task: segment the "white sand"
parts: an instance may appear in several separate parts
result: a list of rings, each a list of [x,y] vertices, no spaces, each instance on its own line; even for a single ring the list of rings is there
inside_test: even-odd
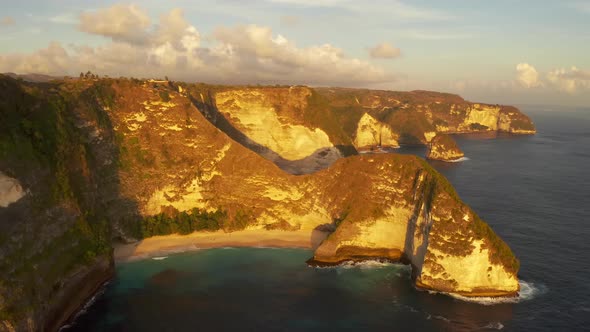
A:
[[[212,232],[197,232],[187,235],[171,235],[151,237],[132,244],[125,244],[115,245],[115,250],[114,254],[116,262],[123,262],[152,257],[163,256],[172,253],[182,252],[207,248],[232,247],[279,247],[316,249],[329,233],[318,231],[286,231],[274,230],[270,231],[264,230],[245,230],[230,233],[226,233],[222,231]]]

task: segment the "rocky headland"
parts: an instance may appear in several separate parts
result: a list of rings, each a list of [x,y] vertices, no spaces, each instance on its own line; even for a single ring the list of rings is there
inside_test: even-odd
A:
[[[514,296],[518,291],[518,261],[510,249],[457,195],[449,182],[420,157],[394,154],[357,154],[360,149],[401,144],[427,144],[439,133],[504,131],[519,134],[535,133],[532,122],[515,108],[469,103],[457,96],[421,91],[403,92],[297,87],[238,87],[122,79],[67,79],[43,83],[28,83],[0,76],[0,296],[0,330],[56,330],[113,272],[113,243],[130,242],[162,235],[202,233],[273,232],[268,241],[299,241],[308,237],[287,236],[323,230],[334,231],[318,244],[312,261],[327,264],[370,258],[384,258],[411,264],[416,287],[468,296]],[[72,295],[72,289],[83,289],[77,296]]]
[[[426,158],[431,160],[435,160],[449,162],[454,162],[460,160],[465,156],[452,137],[446,134],[442,134],[438,133],[427,145],[427,149]]]

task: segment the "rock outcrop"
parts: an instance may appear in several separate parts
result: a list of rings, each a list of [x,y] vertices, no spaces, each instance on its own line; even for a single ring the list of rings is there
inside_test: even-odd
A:
[[[284,170],[294,174],[305,174],[329,167],[337,158],[356,154],[358,150],[370,150],[383,146],[396,147],[400,144],[417,144],[426,145],[439,133],[458,133],[503,132],[515,134],[535,134],[535,128],[531,120],[514,107],[474,103],[468,102],[456,95],[425,91],[400,92],[358,89],[291,87],[222,87],[199,85],[184,85],[183,90],[212,123],[235,140],[278,165]]]
[[[383,126],[349,106],[350,98],[338,99],[330,92],[303,88],[258,88],[206,87],[194,85],[150,84],[132,79],[66,80],[40,85],[0,77],[0,116],[8,121],[0,122],[0,170],[27,190],[27,194],[0,208],[0,326],[10,326],[23,331],[57,327],[86,296],[71,297],[72,289],[83,289],[86,295],[112,275],[111,244],[115,239],[129,239],[161,234],[223,229],[228,232],[245,228],[295,230],[310,230],[328,225],[337,228],[313,255],[316,262],[335,263],[349,259],[382,258],[411,263],[417,287],[472,296],[506,296],[518,292],[518,262],[506,244],[461,201],[447,181],[419,157],[390,154],[343,157],[357,135],[359,122],[371,122],[369,133],[378,127],[383,145]],[[398,136],[385,114],[409,113],[406,109],[388,111],[382,107],[382,94],[388,104],[408,105],[385,92],[362,91],[354,104],[368,110],[370,116],[392,128],[389,143]],[[335,159],[332,166],[312,174],[298,176],[286,173],[277,166],[279,162],[289,163],[310,153]],[[520,119],[502,122],[508,130]],[[272,126],[266,134],[257,127]],[[266,152],[278,159],[262,158]],[[419,135],[432,132],[430,127]]]
[[[22,198],[26,193],[18,180],[7,176],[0,171],[0,207],[7,207],[11,204],[16,202]]]
[[[447,180],[419,158],[398,155],[392,156],[375,155],[340,161],[323,173],[327,193],[340,192],[339,200],[333,201],[332,214],[337,221],[336,231],[327,238],[315,252],[312,264],[337,264],[344,261],[380,258],[411,263],[413,270],[413,276],[417,287],[469,296],[508,296],[516,294],[519,289],[517,276],[518,264],[507,245],[491,233],[489,226],[480,220],[474,212],[461,201]],[[354,181],[344,181],[349,169],[357,169]]]
[[[464,157],[464,154],[457,145],[454,139],[450,136],[446,134],[437,134],[427,145],[427,150],[426,157],[427,159],[443,161],[448,162],[453,162],[459,160]]]
[[[367,113],[365,113],[361,118],[358,123],[356,132],[354,136],[354,144],[357,150],[368,149],[375,147],[399,147],[398,138],[392,131],[389,126],[377,120]]]
[[[334,147],[327,134],[321,128],[311,128],[295,120],[297,116],[281,115],[285,110],[301,114],[301,110],[307,107],[307,98],[311,93],[308,88],[295,88],[293,89],[277,89],[270,93],[264,90],[249,89],[218,92],[215,96],[218,110],[241,132],[254,141],[276,152],[282,157],[288,160],[296,160],[305,158],[318,150]]]

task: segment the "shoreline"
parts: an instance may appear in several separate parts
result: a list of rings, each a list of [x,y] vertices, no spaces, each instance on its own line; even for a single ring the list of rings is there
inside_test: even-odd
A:
[[[186,235],[176,234],[152,237],[129,244],[114,244],[114,257],[115,263],[122,263],[178,253],[212,248],[235,247],[265,247],[288,248],[303,248],[315,250],[319,245],[330,233],[317,230],[284,231],[280,230],[245,230],[226,233],[222,231],[210,232],[196,232]]]

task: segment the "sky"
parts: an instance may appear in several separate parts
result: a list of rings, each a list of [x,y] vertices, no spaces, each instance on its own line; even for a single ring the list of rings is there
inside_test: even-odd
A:
[[[33,73],[77,76],[82,70],[110,76],[161,77],[192,82],[239,84],[302,84],[314,86],[338,86],[396,90],[429,90],[456,93],[471,101],[494,103],[590,106],[590,0],[444,0],[215,0],[140,0],[133,2],[73,0],[0,0],[0,72]]]

